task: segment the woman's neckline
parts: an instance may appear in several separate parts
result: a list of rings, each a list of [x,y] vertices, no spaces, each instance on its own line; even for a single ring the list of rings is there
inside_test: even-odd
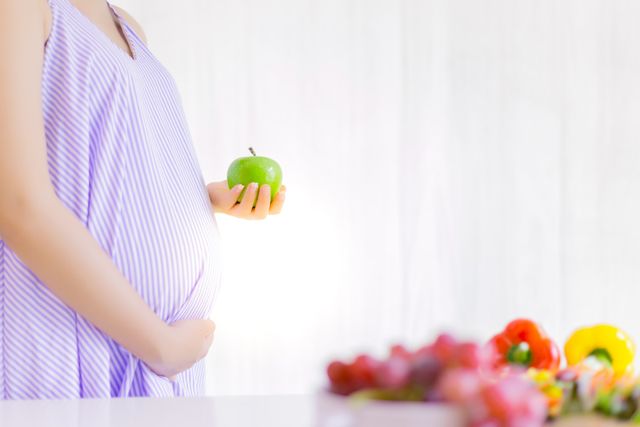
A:
[[[105,2],[108,7],[117,29],[122,39],[126,44],[128,51],[124,49],[83,12],[70,0],[63,0],[68,3],[71,9],[96,32],[98,33],[123,55],[133,62],[137,61],[138,55],[133,43],[133,41],[128,32],[128,25],[111,3],[107,1]]]

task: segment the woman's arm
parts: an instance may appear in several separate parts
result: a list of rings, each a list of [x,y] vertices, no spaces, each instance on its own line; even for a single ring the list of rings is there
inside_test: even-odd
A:
[[[169,376],[177,374],[205,356],[212,341],[214,325],[209,321],[187,321],[169,327],[147,306],[81,223],[57,198],[49,178],[41,98],[41,86],[43,59],[43,43],[46,38],[43,28],[45,13],[42,0],[1,0],[0,5],[0,235],[5,242],[54,294],[70,307],[144,361],[159,374]]]

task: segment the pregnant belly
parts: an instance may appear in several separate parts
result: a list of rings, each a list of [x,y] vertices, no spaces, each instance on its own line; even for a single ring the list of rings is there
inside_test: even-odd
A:
[[[214,218],[208,211],[205,215],[190,217],[188,222],[183,218],[179,221],[161,224],[150,221],[143,226],[129,230],[125,238],[120,238],[114,252],[114,260],[131,283],[151,308],[164,320],[170,323],[180,319],[208,317],[216,295],[219,283],[218,233]]]

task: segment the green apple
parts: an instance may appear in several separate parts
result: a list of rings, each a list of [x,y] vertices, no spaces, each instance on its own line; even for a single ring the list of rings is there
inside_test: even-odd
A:
[[[280,166],[276,161],[266,157],[257,156],[253,148],[248,148],[252,155],[250,156],[236,159],[229,167],[227,174],[228,185],[230,189],[239,184],[246,186],[252,183],[256,183],[260,185],[268,184],[271,188],[271,199],[272,201],[280,189],[282,181],[282,171]],[[239,198],[239,202],[244,195],[244,189]]]

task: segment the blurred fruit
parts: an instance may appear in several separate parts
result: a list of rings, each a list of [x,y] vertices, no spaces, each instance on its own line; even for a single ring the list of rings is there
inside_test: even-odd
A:
[[[331,383],[331,392],[342,395],[348,395],[357,390],[355,388],[351,380],[351,376],[349,366],[339,361],[334,361],[327,367],[327,373]]]
[[[457,348],[457,342],[451,335],[445,334],[441,334],[436,340],[433,345],[433,351],[434,353],[444,365],[450,365],[455,363],[455,356]]]
[[[338,361],[334,361],[328,366],[327,371],[329,377],[332,382],[340,383],[345,382],[348,378],[348,369],[346,365],[342,362]]]
[[[395,357],[400,358],[406,360],[411,360],[413,356],[413,354],[402,345],[395,345],[391,347],[390,352],[390,357]]]
[[[444,398],[449,401],[457,403],[462,403],[475,396],[480,392],[483,383],[481,377],[477,371],[466,369],[454,369],[444,373],[440,382],[440,390]]]
[[[410,379],[410,365],[409,361],[399,357],[391,357],[391,358],[381,363],[378,368],[376,374],[376,382],[381,387],[391,389],[400,389],[409,385]]]
[[[478,369],[482,363],[482,359],[481,350],[480,346],[474,343],[462,343],[457,347],[456,352],[456,360],[461,367],[471,369]]]
[[[359,355],[350,366],[351,376],[355,384],[359,389],[366,388],[372,388],[376,386],[376,373],[379,368],[380,362],[379,362],[370,356],[366,355]]]
[[[470,342],[466,342],[458,345],[456,352],[456,359],[457,365],[464,368],[485,370],[490,368],[495,358],[495,351],[493,347]]]
[[[439,359],[432,355],[423,355],[421,356],[416,356],[411,365],[410,378],[412,383],[423,388],[426,392],[435,386],[443,370],[443,366]]]
[[[414,357],[419,357],[427,355],[435,356],[434,344],[429,344],[421,347],[417,350],[414,353]]]

